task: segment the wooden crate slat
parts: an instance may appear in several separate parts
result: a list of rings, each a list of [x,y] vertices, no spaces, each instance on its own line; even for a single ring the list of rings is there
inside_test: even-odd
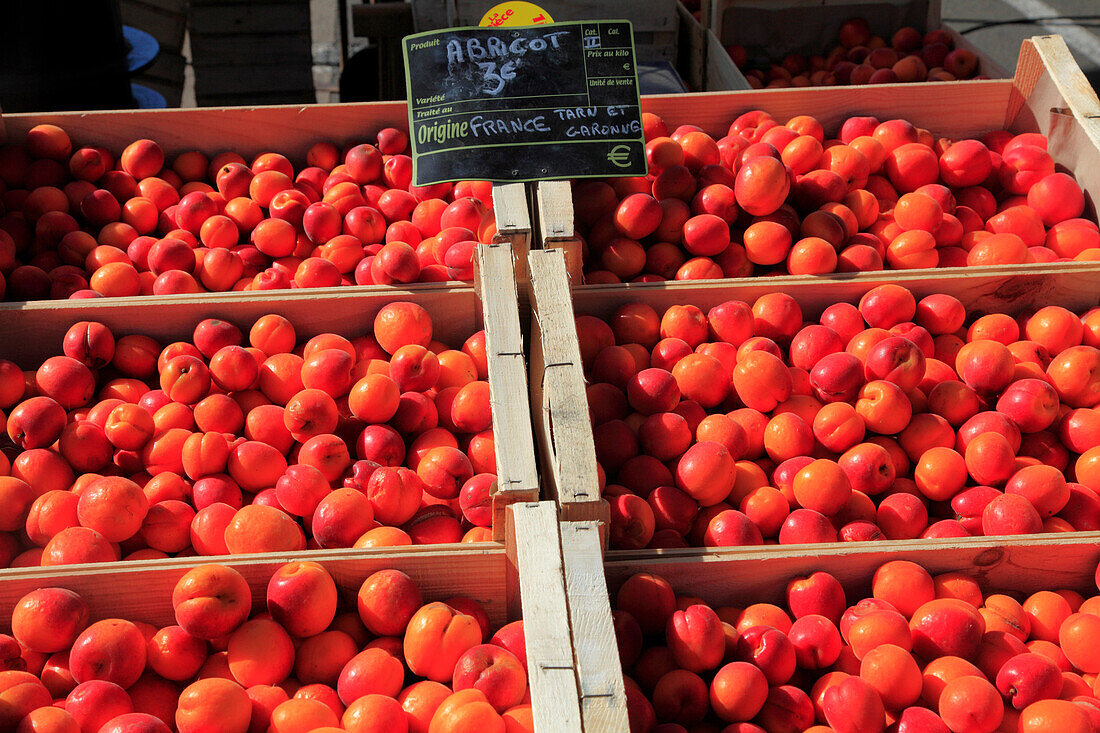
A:
[[[426,546],[373,550],[336,550],[299,553],[228,556],[106,563],[77,566],[41,567],[3,570],[0,574],[0,627],[9,632],[11,611],[22,596],[39,587],[64,587],[84,595],[94,619],[120,616],[161,626],[175,623],[171,603],[172,589],[179,578],[198,564],[217,563],[234,567],[246,578],[252,592],[253,612],[263,611],[267,583],[273,572],[287,562],[306,559],[318,562],[327,568],[353,607],[355,596],[363,580],[375,571],[386,568],[398,569],[410,575],[417,583],[426,599],[440,600],[456,595],[466,595],[483,604],[495,627],[508,621],[505,579],[505,549],[495,543],[463,546]]]
[[[605,578],[598,522],[562,522],[560,528],[563,559],[570,620],[576,657],[584,730],[605,733],[627,733],[629,727],[623,678]]]
[[[558,731],[582,731],[581,713],[574,652],[572,643],[560,538],[556,510],[551,502],[513,504],[507,515],[515,530],[509,534],[518,539],[510,549],[519,573],[519,591],[525,615],[524,629],[528,661],[528,674],[537,733],[554,733]]]
[[[275,2],[208,5],[194,2],[191,11],[190,30],[192,39],[204,35],[231,36],[242,33],[283,33],[289,28],[310,28],[310,5],[303,0],[292,0],[288,2]]]
[[[0,140],[22,141],[30,127],[44,123],[62,126],[69,134],[74,146],[103,145],[118,153],[129,143],[141,138],[155,139],[169,157],[188,150],[199,150],[210,156],[230,149],[247,158],[273,150],[281,152],[297,164],[303,164],[307,150],[319,140],[330,140],[338,144],[369,141],[378,130],[387,127],[408,128],[408,111],[405,101],[329,105],[287,105],[268,107],[239,107],[190,109],[18,114],[0,115]]]
[[[566,269],[571,286],[583,283],[583,245],[575,235],[574,220],[571,193],[571,186],[568,181],[542,181],[537,184],[536,212],[538,223],[540,246],[544,249],[560,249],[565,257]]]
[[[659,574],[671,583],[678,594],[697,595],[709,603],[731,605],[759,602],[783,603],[787,581],[820,570],[834,574],[849,592],[867,594],[874,571],[887,560],[908,560],[926,567],[933,575],[957,570],[975,576],[986,590],[1013,589],[1027,594],[1043,589],[1066,588],[1096,592],[1095,572],[1100,555],[1100,532],[1075,533],[1002,537],[979,537],[944,540],[918,540],[820,545],[795,545],[765,549],[745,548],[713,551],[667,550],[644,559],[625,552],[608,552],[606,568],[608,586],[613,595],[627,578],[639,572]]]
[[[536,212],[538,218],[540,241],[544,246],[548,243],[571,240],[575,238],[574,221],[569,181],[540,181],[537,185],[538,199],[539,205]]]
[[[949,294],[960,299],[971,313],[1005,312],[1013,314],[1055,303],[1080,312],[1095,305],[1100,299],[1100,268],[1092,262],[1030,264],[1027,270],[1003,266],[861,273],[844,276],[822,277],[788,276],[747,278],[719,281],[676,281],[615,286],[582,286],[573,291],[575,313],[609,317],[619,305],[635,300],[644,301],[660,312],[675,304],[692,303],[705,310],[728,300],[740,300],[750,303],[763,294],[780,290],[799,300],[805,317],[814,318],[835,302],[855,302],[870,289],[885,283],[895,283],[907,288],[918,298],[935,293]]]
[[[654,32],[644,33],[635,32],[635,56],[638,63],[665,61],[674,66],[677,60],[677,52],[678,34],[674,32]]]
[[[718,39],[716,35],[680,3],[678,9],[680,24],[678,69],[692,91],[730,91],[747,90],[751,88]]]
[[[493,209],[496,222],[496,232],[493,242],[509,244],[513,252],[515,278],[521,304],[521,310],[526,311],[527,254],[531,246],[532,229],[527,185],[522,183],[509,183],[505,184],[494,184],[492,189]]]
[[[540,413],[535,422],[548,462],[544,467],[546,482],[556,497],[564,520],[608,520],[608,509],[598,492],[597,468],[587,403],[584,397],[584,380],[575,328],[564,259],[559,250],[533,250],[530,255],[531,299],[534,320],[533,327],[540,339],[532,345],[531,380],[537,386],[532,402]]]
[[[881,119],[902,118],[943,136],[961,137],[1001,127],[1012,84],[1005,79],[969,82],[945,82],[932,84],[884,85],[757,90],[725,94],[702,93],[681,95],[651,95],[642,97],[642,111],[660,115],[672,129],[682,124],[695,124],[714,136],[725,136],[732,121],[740,114],[748,110],[763,109],[782,121],[801,114],[813,114],[828,131],[836,131],[844,120],[853,115],[874,114]]]
[[[1074,173],[1095,208],[1100,191],[1100,102],[1060,36],[1041,36],[1025,40],[1022,45],[1013,84],[1013,90],[1006,113],[1006,126],[1015,131],[1036,130],[1048,136],[1048,150],[1057,163]]]
[[[302,59],[295,63],[284,58],[275,64],[247,63],[236,65],[215,64],[211,65],[192,63],[195,70],[195,92],[198,98],[203,99],[208,96],[286,92],[313,92],[312,66],[308,60]]]
[[[80,301],[42,301],[0,304],[0,345],[6,357],[28,367],[59,351],[64,333],[72,323],[83,320],[98,320],[119,333],[140,333],[168,343],[188,334],[199,321],[211,317],[223,318],[245,329],[261,316],[274,312],[283,315],[292,321],[300,339],[328,331],[344,334],[361,335],[369,330],[374,316],[386,303],[413,299],[432,315],[435,334],[446,339],[462,334],[462,339],[480,328],[481,318],[476,296],[471,287],[424,286],[416,291],[376,287],[345,287],[272,291],[268,294],[249,292],[91,299]],[[451,346],[461,347],[460,341]]]
[[[194,36],[191,41],[192,64],[197,68],[227,66],[236,68],[228,70],[234,73],[253,73],[248,69],[238,67],[277,66],[295,67],[287,64],[286,52],[287,48],[299,47],[308,51],[311,47],[310,30],[300,29],[276,34],[243,34],[234,37],[231,42],[220,36]],[[272,74],[273,70],[261,73]]]
[[[521,501],[538,501],[539,485],[535,459],[535,443],[532,428],[523,339],[520,327],[517,290],[514,277],[513,250],[510,243],[477,246],[476,256],[486,330],[486,345],[491,393],[493,429],[497,456],[497,487],[493,497],[494,539],[503,540],[506,506]]]

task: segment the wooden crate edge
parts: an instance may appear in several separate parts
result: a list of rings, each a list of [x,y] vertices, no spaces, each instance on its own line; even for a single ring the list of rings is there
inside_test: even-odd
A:
[[[556,510],[552,502],[515,503],[508,509],[509,536],[515,539],[508,546],[509,570],[518,576],[518,595],[523,608],[529,678],[536,731],[543,733],[560,731],[580,733],[583,728],[577,674],[577,668],[566,587],[561,540]]]
[[[915,540],[890,543],[888,552],[883,542],[788,546],[773,548],[733,548],[729,550],[611,553],[605,563],[609,590],[614,594],[625,579],[639,572],[653,573],[666,578],[680,594],[696,595],[719,605],[758,602],[782,603],[788,580],[820,570],[834,574],[848,590],[869,591],[869,576],[886,561],[907,560],[923,565],[934,575],[946,572],[962,572],[976,578],[987,589],[1004,588],[1032,592],[1039,589],[1096,588],[1095,574],[1100,556],[1100,532],[1079,532],[1060,534],[964,538],[960,540]]]
[[[542,417],[539,436],[543,443],[543,454],[550,458],[546,471],[548,483],[552,483],[564,519],[604,519],[605,504],[599,496],[595,452],[584,393],[584,381],[563,254],[556,250],[532,250],[530,254],[532,329],[538,332],[539,359],[531,361],[536,368],[530,380],[537,387],[532,393]]]
[[[629,728],[622,668],[620,663],[604,570],[600,524],[592,521],[563,521],[560,526],[569,614],[575,649],[582,715],[585,730],[613,733],[626,733]]]
[[[504,509],[508,504],[539,498],[539,483],[535,455],[536,446],[533,429],[527,378],[526,355],[520,321],[514,262],[514,249],[510,243],[479,245],[475,251],[477,278],[486,330],[486,342],[496,455],[498,484],[493,496],[494,538],[504,540],[500,533],[505,524]]]

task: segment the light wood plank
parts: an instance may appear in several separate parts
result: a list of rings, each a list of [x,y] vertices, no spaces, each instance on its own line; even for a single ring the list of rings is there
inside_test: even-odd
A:
[[[536,185],[540,204],[538,211],[539,236],[541,242],[550,242],[571,239],[574,235],[574,222],[569,181],[541,181]]]
[[[827,307],[837,302],[855,302],[870,289],[889,281],[909,288],[918,299],[933,293],[945,293],[959,298],[971,313],[1004,312],[1014,314],[1054,303],[1080,311],[1096,305],[1100,299],[1100,267],[1094,263],[1070,262],[1029,265],[1026,271],[1004,266],[973,268],[948,268],[918,271],[894,271],[822,277],[790,276],[704,281],[677,281],[609,286],[583,286],[573,290],[573,303],[576,313],[608,318],[620,305],[633,301],[644,301],[661,313],[671,305],[691,303],[705,310],[728,300],[740,300],[750,303],[763,294],[780,290],[794,297],[802,307],[804,318],[815,318]]]
[[[0,571],[0,630],[10,631],[11,611],[22,596],[39,587],[64,587],[83,595],[93,619],[120,616],[161,626],[175,623],[171,600],[173,585],[189,570],[202,564],[217,563],[233,567],[245,577],[252,592],[253,612],[264,612],[266,587],[271,575],[286,562],[306,559],[321,563],[335,579],[345,603],[354,609],[356,593],[365,578],[377,570],[390,567],[405,572],[416,581],[426,600],[440,600],[461,594],[482,603],[495,629],[508,621],[505,580],[505,548],[493,543],[456,546],[424,546],[370,550],[334,550],[305,553],[277,553],[238,556],[194,557],[164,560],[103,563],[80,566],[20,568]]]
[[[682,95],[650,95],[642,97],[642,111],[660,115],[672,129],[683,124],[695,124],[714,136],[725,136],[731,123],[742,112],[757,109],[765,110],[783,122],[801,113],[816,116],[829,133],[835,133],[845,119],[853,115],[872,114],[882,119],[901,118],[945,136],[956,137],[979,134],[1003,126],[1004,112],[1011,89],[1011,82],[1006,79],[968,82],[946,82],[931,84],[909,84],[757,90],[726,93],[702,93]]]
[[[531,249],[532,230],[527,183],[507,183],[505,184],[494,184],[492,189],[493,207],[496,223],[495,243],[509,243],[513,252],[513,264],[518,291],[521,299],[522,310],[526,311],[526,283],[529,276],[527,270],[527,252]]]
[[[531,234],[531,220],[528,209],[527,201],[526,184],[522,183],[506,183],[504,184],[494,184],[492,191],[493,203],[498,233],[510,235]]]
[[[59,353],[63,335],[73,323],[85,320],[99,321],[121,334],[134,333],[146,335],[166,343],[188,335],[201,319],[213,317],[229,320],[246,331],[260,316],[276,311],[293,322],[300,339],[328,331],[357,336],[369,331],[374,315],[387,303],[413,299],[431,314],[436,337],[456,348],[481,326],[481,309],[472,286],[427,285],[408,290],[380,286],[301,289],[280,291],[213,293],[205,294],[12,303],[0,303],[0,350],[5,358],[12,359],[26,368],[35,368],[44,358]]]
[[[1060,36],[1041,36],[1026,40],[1022,45],[1014,82],[1014,89],[1006,114],[1007,125],[1015,131],[1038,131],[1048,136],[1048,150],[1058,164],[1073,173],[1095,206],[1100,194],[1100,102]]]
[[[585,731],[613,733],[627,733],[629,727],[623,678],[604,574],[599,525],[595,522],[563,522],[560,526],[566,587],[580,689],[581,707]]]
[[[21,141],[35,124],[48,123],[64,127],[75,146],[102,145],[118,153],[133,140],[144,138],[154,139],[170,157],[187,150],[199,150],[210,156],[231,149],[248,159],[263,152],[277,151],[287,156],[297,165],[304,164],[305,154],[314,143],[328,139],[339,145],[368,141],[383,127],[409,128],[407,104],[403,101],[328,105],[280,105],[276,106],[91,112],[45,113],[2,115],[7,141]]]
[[[820,570],[833,574],[845,587],[851,600],[869,594],[872,573],[885,561],[903,559],[919,563],[934,574],[957,570],[975,576],[987,591],[1014,590],[1029,593],[1044,589],[1074,589],[1096,594],[1094,575],[1100,555],[1100,532],[1075,533],[1002,537],[979,537],[944,540],[914,540],[883,542],[731,549],[718,551],[668,550],[643,556],[624,552],[608,552],[606,567],[608,586],[613,596],[627,578],[639,572],[654,573],[667,579],[679,594],[696,595],[711,604],[737,606],[755,602],[783,603],[787,581]]]
[[[497,487],[493,496],[494,518],[494,538],[503,541],[504,511],[508,505],[521,501],[538,501],[539,489],[522,332],[520,326],[516,284],[514,277],[514,251],[509,243],[477,246],[476,253],[486,332],[486,340],[494,433],[497,458]]]
[[[576,668],[571,634],[569,607],[567,602],[560,535],[555,506],[550,502],[513,504],[508,512],[509,522],[515,529],[510,534],[517,539],[510,551],[519,574],[519,593],[522,600],[529,680],[537,733],[556,733],[560,731],[581,731],[582,727]]]
[[[532,328],[539,331],[542,375],[532,375],[532,380],[541,379],[543,419],[541,439],[550,446],[550,465],[545,467],[554,486],[564,520],[608,520],[607,504],[599,497],[596,461],[587,403],[584,397],[584,379],[563,255],[557,250],[533,250],[530,255],[533,321]]]
[[[565,257],[566,268],[571,286],[583,283],[583,245],[575,235],[571,184],[567,181],[540,181],[536,187],[536,208],[539,246],[544,249],[560,249]]]

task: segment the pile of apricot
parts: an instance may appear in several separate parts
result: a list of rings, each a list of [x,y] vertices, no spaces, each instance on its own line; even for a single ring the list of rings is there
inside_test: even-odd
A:
[[[576,321],[603,495],[611,504],[611,546],[617,548],[759,545],[1000,535],[1100,529],[1100,359],[1100,308],[1080,316],[1057,305],[1017,318],[993,313],[970,319],[959,299],[938,293],[917,301],[907,289],[888,283],[868,291],[857,304],[839,303],[826,308],[816,320],[806,320],[797,301],[782,292],[763,295],[751,305],[733,299],[705,311],[693,305],[673,305],[662,313],[642,302],[626,302],[606,321],[582,313]]]
[[[833,575],[822,571],[789,580],[783,604],[709,605],[700,598],[677,594],[668,580],[653,574],[634,574],[618,588],[614,617],[632,732],[681,733],[700,725],[733,733],[982,733],[998,731],[1088,733],[1100,727],[1100,702],[1097,698],[1100,655],[1094,642],[1100,630],[1100,596],[1084,597],[1073,589],[1030,593],[987,591],[966,572],[950,572],[934,576],[914,562],[898,560],[885,563],[874,573],[869,595],[853,598]]]
[[[262,552],[490,540],[496,463],[483,330],[470,336],[457,350],[437,340],[428,312],[413,302],[394,302],[379,309],[371,332],[350,339],[331,332],[300,340],[293,324],[274,313],[256,320],[246,333],[227,321],[207,319],[196,325],[190,340],[164,345],[145,335],[117,335],[100,323],[82,321],[69,328],[61,355],[51,357],[31,372],[0,358],[0,482],[0,567]]]
[[[851,117],[827,136],[821,122],[807,115],[796,116],[782,124],[765,111],[754,110],[738,116],[718,139],[698,127],[685,124],[671,131],[660,117],[643,113],[649,175],[641,177],[575,182],[572,191],[576,230],[582,241],[585,281],[590,284],[731,278],[759,275],[826,275],[836,272],[998,265],[1100,259],[1100,229],[1085,217],[1085,194],[1070,174],[1057,170],[1043,134],[991,131],[974,140],[939,137],[902,119],[881,121],[869,116]]]
[[[847,20],[839,27],[837,44],[826,56],[814,55],[808,58],[798,53],[787,54],[779,63],[753,63],[745,78],[753,88],[778,88],[965,80],[986,77],[976,76],[981,71],[979,57],[969,49],[955,47],[953,36],[942,28],[923,33],[912,27],[902,27],[891,36],[889,44],[882,37],[873,35],[866,19],[856,17]],[[736,65],[743,70],[750,66],[745,46],[731,45],[726,50]]]
[[[103,733],[221,733],[339,731],[358,733],[456,733],[463,730],[533,732],[523,621],[510,622],[493,632],[487,612],[477,601],[463,596],[425,603],[417,584],[403,572],[386,568],[369,575],[345,605],[334,580],[322,565],[295,561],[275,570],[266,587],[266,612],[253,614],[250,586],[235,568],[203,564],[182,575],[171,594],[175,623],[159,628],[136,619],[108,618],[91,621],[85,598],[65,588],[40,588],[19,600],[10,619],[11,635],[0,634],[0,729],[21,733],[88,731]]]
[[[302,165],[277,152],[264,152],[249,162],[233,151],[209,158],[199,151],[181,151],[170,159],[154,140],[139,139],[117,152],[93,144],[76,148],[63,128],[45,124],[32,128],[23,142],[0,146],[0,300],[20,301],[77,297],[124,296],[473,280],[472,255],[477,241],[490,242],[495,229],[490,183],[481,180],[420,187],[413,185],[407,134],[394,128],[383,128],[372,141],[340,147],[329,141],[312,145]]]

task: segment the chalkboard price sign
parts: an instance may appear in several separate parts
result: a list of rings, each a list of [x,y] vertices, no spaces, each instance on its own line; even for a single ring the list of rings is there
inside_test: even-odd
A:
[[[403,39],[415,180],[418,185],[469,179],[500,181],[646,175],[646,167],[632,29],[629,21],[588,21],[521,27],[461,28],[415,34]]]

